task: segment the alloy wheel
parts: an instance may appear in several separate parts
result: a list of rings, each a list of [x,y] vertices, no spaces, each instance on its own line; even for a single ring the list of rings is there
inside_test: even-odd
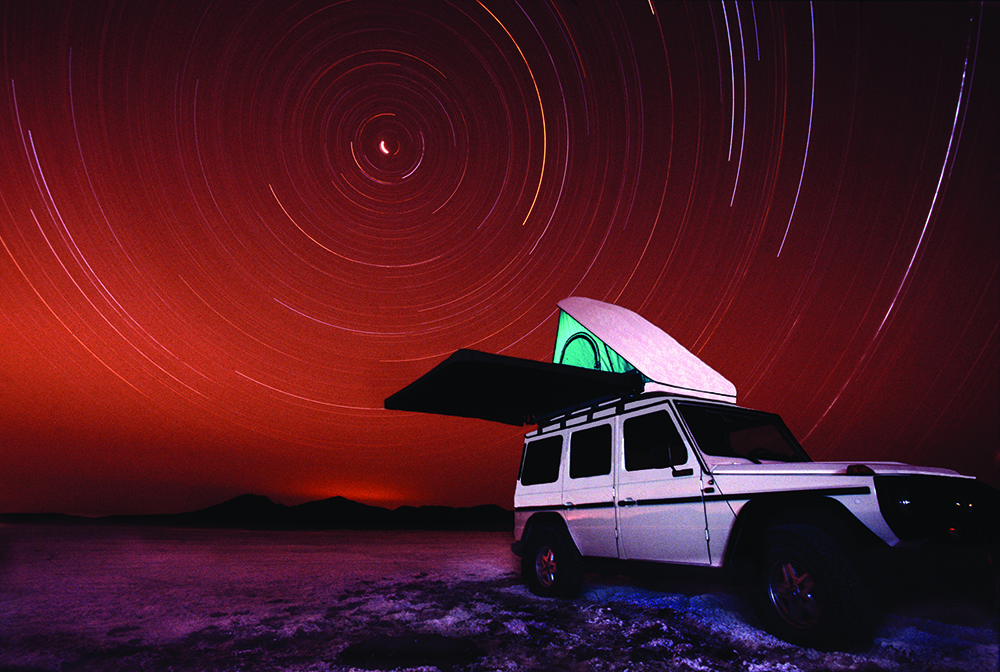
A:
[[[821,608],[814,594],[816,583],[810,572],[800,565],[787,560],[773,564],[768,577],[768,595],[772,604],[780,616],[791,626],[802,629],[810,628],[818,622]]]

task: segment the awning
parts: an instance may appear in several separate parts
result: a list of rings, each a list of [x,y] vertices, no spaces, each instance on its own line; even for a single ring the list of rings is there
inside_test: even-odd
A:
[[[384,406],[390,410],[401,410],[489,420],[517,426],[535,424],[538,420],[599,401],[642,392],[643,380],[639,372],[619,373],[609,372],[461,349],[409,385],[385,399]]]

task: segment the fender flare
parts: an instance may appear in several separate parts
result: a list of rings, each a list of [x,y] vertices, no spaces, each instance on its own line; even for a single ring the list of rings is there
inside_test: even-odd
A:
[[[582,557],[577,542],[573,537],[563,517],[557,511],[540,511],[532,515],[525,524],[521,538],[511,545],[512,550],[518,557],[522,557],[524,545],[534,529],[545,527],[555,529],[565,536],[578,556]]]

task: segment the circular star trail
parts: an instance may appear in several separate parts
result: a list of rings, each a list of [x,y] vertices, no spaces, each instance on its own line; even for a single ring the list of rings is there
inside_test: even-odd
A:
[[[0,499],[0,510],[114,513],[188,510],[248,491],[289,503],[340,495],[375,504],[509,504],[520,454],[520,430],[470,421],[384,411],[381,401],[460,347],[542,360],[551,358],[557,301],[573,294],[616,303],[646,316],[736,384],[740,403],[781,413],[815,459],[889,459],[952,467],[997,484],[1000,429],[1000,251],[996,115],[997,7],[977,4],[546,2],[101,2],[7,3],[1,11],[0,249],[1,470],[12,477]]]

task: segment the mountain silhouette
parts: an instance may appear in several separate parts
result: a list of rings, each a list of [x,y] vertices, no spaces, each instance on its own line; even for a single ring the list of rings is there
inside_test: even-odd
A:
[[[493,504],[464,508],[441,506],[404,506],[393,510],[359,503],[340,496],[291,506],[278,504],[263,495],[244,494],[226,501],[200,510],[174,514],[120,515],[92,518],[53,513],[36,514],[14,513],[0,514],[0,523],[46,524],[133,525],[166,526],[170,527],[269,530],[328,530],[339,529],[362,530],[429,530],[508,531],[513,528],[513,513]]]

